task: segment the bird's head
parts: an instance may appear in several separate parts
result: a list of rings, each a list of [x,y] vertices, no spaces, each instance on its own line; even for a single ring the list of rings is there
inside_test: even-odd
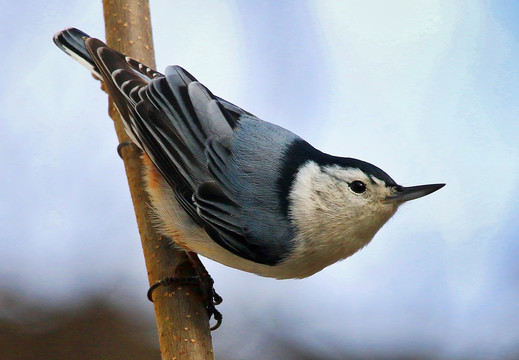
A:
[[[332,157],[328,157],[306,162],[300,167],[295,179],[291,193],[291,213],[299,231],[309,237],[320,237],[324,234],[331,239],[341,239],[350,252],[354,252],[366,245],[403,203],[429,194],[441,188],[445,184],[436,184],[406,187],[399,185],[383,171],[373,165],[356,159]]]

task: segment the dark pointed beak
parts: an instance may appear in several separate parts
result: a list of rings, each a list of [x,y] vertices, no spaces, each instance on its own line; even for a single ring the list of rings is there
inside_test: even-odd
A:
[[[407,187],[399,186],[395,187],[394,193],[388,196],[386,200],[393,202],[397,202],[402,203],[411,200],[417,199],[430,194],[436,191],[445,186],[445,184],[430,184],[428,185],[424,185]]]

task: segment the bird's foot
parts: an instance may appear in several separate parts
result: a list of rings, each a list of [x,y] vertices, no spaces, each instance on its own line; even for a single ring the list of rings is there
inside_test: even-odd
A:
[[[214,281],[206,270],[196,254],[192,253],[188,253],[189,258],[197,274],[196,276],[186,277],[178,276],[165,278],[158,281],[150,287],[147,293],[147,298],[153,303],[153,293],[159,286],[165,286],[165,287],[177,284],[188,284],[197,285],[205,304],[205,305],[209,318],[213,317],[216,322],[216,324],[209,329],[212,331],[220,327],[223,317],[221,313],[216,308],[223,300],[221,296],[214,290]]]
[[[129,140],[128,140],[120,143],[117,147],[117,152],[120,158],[123,159],[122,149],[127,146],[131,146],[131,147],[135,146],[133,142]]]

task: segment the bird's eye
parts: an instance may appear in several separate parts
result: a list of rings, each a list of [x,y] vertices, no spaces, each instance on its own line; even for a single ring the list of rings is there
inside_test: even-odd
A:
[[[353,192],[360,194],[365,192],[366,190],[366,186],[362,181],[356,180],[349,184],[349,186]]]

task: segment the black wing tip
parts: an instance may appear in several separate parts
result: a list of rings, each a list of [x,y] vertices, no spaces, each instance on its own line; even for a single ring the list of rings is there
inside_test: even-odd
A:
[[[76,28],[72,27],[68,27],[54,34],[53,39],[54,43],[60,48],[69,44],[71,39],[77,40],[83,40],[86,38],[90,38],[90,36],[84,32]]]
[[[197,82],[198,80],[191,74],[185,69],[179,65],[170,65],[166,67],[165,75],[168,76],[168,75],[173,73],[174,72],[180,76],[184,81],[184,82],[188,84],[191,82]]]
[[[69,27],[54,34],[53,41],[61,50],[95,74],[99,77],[99,71],[95,65],[91,55],[87,49],[87,42],[94,39],[87,34],[77,28]]]

